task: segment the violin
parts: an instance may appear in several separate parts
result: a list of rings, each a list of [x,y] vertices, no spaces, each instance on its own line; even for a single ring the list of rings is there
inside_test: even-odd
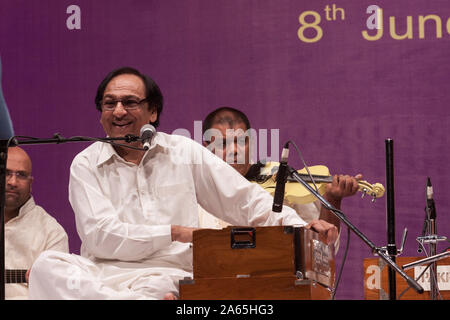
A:
[[[304,204],[316,201],[316,197],[312,194],[303,186],[294,179],[288,176],[285,186],[285,200],[289,203]],[[268,162],[261,170],[260,175],[257,176],[253,182],[258,184],[271,194],[273,196],[275,191],[276,183],[276,174],[279,164],[275,162]],[[333,178],[330,174],[329,170],[326,166],[319,165],[308,167],[319,194],[324,195],[326,188],[326,184],[331,183]],[[383,185],[379,183],[371,184],[363,180],[358,180],[359,191],[362,192],[362,198],[368,193],[372,198],[372,202],[384,195],[385,189]],[[310,176],[305,168],[297,171],[303,180],[315,189]]]

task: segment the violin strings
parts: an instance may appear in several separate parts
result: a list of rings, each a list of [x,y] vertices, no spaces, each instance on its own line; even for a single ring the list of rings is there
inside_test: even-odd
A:
[[[291,140],[290,140],[286,143],[288,144],[292,144],[295,148],[303,164],[311,180],[313,185],[317,192],[319,192],[318,189],[318,188],[312,175],[309,170],[308,166],[305,161],[301,153],[301,152],[295,143]]]

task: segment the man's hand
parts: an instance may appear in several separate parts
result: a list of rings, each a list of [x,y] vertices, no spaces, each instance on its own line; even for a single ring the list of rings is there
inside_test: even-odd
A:
[[[174,225],[171,225],[171,229],[172,241],[187,242],[192,242],[193,231],[198,230],[198,228],[186,227]]]
[[[359,174],[354,177],[347,175],[334,175],[331,183],[327,184],[324,196],[328,201],[333,202],[340,202],[342,198],[354,195],[359,189],[358,180],[362,179],[362,174]]]
[[[338,228],[334,225],[325,221],[326,220],[312,220],[305,228],[313,230],[319,233],[319,235],[323,237],[324,238],[326,243],[329,244],[333,243],[337,240],[338,236]]]
[[[353,177],[346,175],[334,175],[332,182],[326,185],[326,189],[324,194],[324,198],[333,206],[337,209],[340,209],[341,205],[342,198],[354,195],[358,191],[359,187],[358,182],[363,176],[359,174]],[[335,225],[339,230],[340,226],[340,220],[332,213],[323,206],[322,206],[320,214],[320,218]]]

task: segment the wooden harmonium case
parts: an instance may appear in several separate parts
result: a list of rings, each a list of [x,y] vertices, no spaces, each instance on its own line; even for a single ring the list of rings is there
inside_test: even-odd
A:
[[[214,287],[214,283],[220,283],[223,287],[222,292],[228,292],[232,286],[240,286],[239,280],[245,280],[252,286],[259,286],[260,293],[273,287],[280,286],[284,280],[287,284],[286,288],[279,287],[281,291],[290,291],[292,286],[303,284],[317,286],[326,289],[326,296],[334,286],[335,273],[334,245],[328,245],[319,238],[319,234],[306,228],[295,226],[254,227],[239,227],[231,226],[221,230],[203,229],[193,232],[193,279],[187,279],[180,281],[180,299],[192,297],[187,293],[193,289],[188,286],[205,283],[211,292],[219,289]],[[251,295],[239,294],[230,298],[251,297]],[[272,296],[261,295],[260,297],[272,299]],[[313,294],[304,298],[314,298]],[[206,294],[205,299],[212,297]],[[256,293],[259,289],[252,288]]]

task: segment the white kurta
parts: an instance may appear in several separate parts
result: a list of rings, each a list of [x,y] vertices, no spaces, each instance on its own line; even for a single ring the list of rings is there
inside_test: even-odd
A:
[[[178,280],[192,274],[192,249],[190,243],[171,242],[171,225],[199,227],[198,204],[218,217],[235,225],[302,225],[306,224],[292,209],[285,207],[282,213],[273,213],[271,209],[273,198],[259,186],[249,182],[226,163],[196,142],[181,136],[158,133],[154,138],[151,148],[145,155],[139,165],[124,161],[109,144],[94,143],[75,157],[70,171],[69,198],[75,213],[77,230],[82,241],[81,257],[48,253],[33,267],[30,277],[30,297],[35,298],[140,298],[162,298],[166,292],[177,292]],[[67,269],[74,265],[79,266],[70,272],[77,275],[77,279],[68,286],[73,288],[67,291]],[[171,281],[166,278],[160,282],[170,282],[169,286],[153,285],[152,280],[160,276],[169,277]],[[99,284],[87,288],[89,281],[83,281],[92,276]],[[87,263],[82,257],[87,258],[95,264]],[[79,289],[73,290],[74,282]],[[134,280],[131,286],[130,277]],[[48,282],[50,275],[53,280]]]
[[[305,204],[296,204],[292,205],[286,204],[293,208],[297,213],[305,222],[309,223],[313,220],[319,219],[320,215],[320,211],[321,205],[319,201],[309,203]],[[199,218],[199,226],[202,228],[221,229],[225,228],[231,224],[219,219],[212,215],[200,206],[199,206],[198,210]]]
[[[19,215],[8,221],[5,225],[5,269],[29,269],[40,253],[46,250],[55,250],[63,252],[69,252],[68,243],[68,237],[65,231],[61,225],[41,207],[36,205],[32,196],[19,210]],[[5,299],[28,299],[28,285],[24,283],[22,284],[5,284]]]

